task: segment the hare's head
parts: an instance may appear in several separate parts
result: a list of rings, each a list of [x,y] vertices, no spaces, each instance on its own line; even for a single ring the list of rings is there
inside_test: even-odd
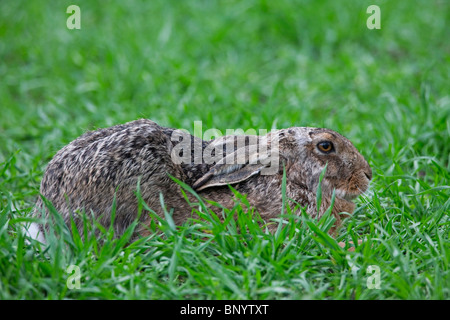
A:
[[[286,165],[289,169],[288,179],[295,183],[303,185],[313,192],[317,190],[321,172],[327,166],[325,175],[322,181],[322,193],[329,195],[335,190],[336,196],[342,200],[349,202],[367,190],[369,183],[372,178],[372,171],[368,163],[349,140],[338,133],[329,129],[300,127],[296,127],[279,131],[280,141],[280,152],[286,160]]]
[[[348,139],[334,131],[327,129],[303,127],[293,127],[272,132],[265,136],[252,141],[259,146],[254,148],[248,142],[240,147],[235,145],[234,152],[226,156],[209,170],[205,175],[195,182],[194,188],[200,190],[215,186],[238,183],[258,174],[263,175],[281,175],[284,167],[286,168],[287,182],[315,194],[318,186],[321,172],[327,167],[321,186],[323,195],[330,198],[334,189],[336,193],[336,197],[353,209],[351,201],[367,190],[372,174],[369,164]],[[220,147],[226,139],[221,139],[212,142]],[[272,160],[279,160],[279,165]],[[275,167],[276,170],[268,170]]]

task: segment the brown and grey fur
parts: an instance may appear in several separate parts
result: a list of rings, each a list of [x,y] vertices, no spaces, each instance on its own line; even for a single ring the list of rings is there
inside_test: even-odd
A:
[[[181,224],[192,216],[192,207],[184,200],[179,186],[171,179],[170,175],[193,187],[201,197],[219,203],[225,207],[235,206],[234,196],[227,184],[231,184],[239,193],[246,194],[249,202],[266,222],[280,215],[282,202],[281,187],[284,166],[286,171],[286,196],[307,209],[307,213],[317,217],[316,194],[320,173],[328,162],[322,185],[323,198],[319,216],[330,206],[332,191],[336,189],[336,199],[332,213],[337,220],[336,227],[341,223],[340,212],[352,213],[354,205],[351,201],[367,189],[372,173],[368,163],[348,139],[331,130],[315,128],[295,127],[276,131],[257,139],[278,139],[280,164],[277,174],[261,175],[262,164],[248,163],[236,166],[218,163],[185,163],[177,164],[172,161],[171,152],[178,143],[170,138],[175,129],[161,127],[153,121],[141,119],[121,125],[85,133],[59,151],[49,163],[41,183],[40,193],[52,203],[69,226],[71,215],[80,229],[83,221],[74,213],[78,211],[94,212],[101,224],[107,227],[110,225],[113,199],[116,193],[116,214],[114,224],[115,231],[119,235],[137,218],[138,204],[135,191],[139,178],[142,198],[150,208],[163,217],[159,193],[163,194],[165,206],[169,210],[173,209],[173,218],[176,224]],[[325,155],[317,148],[317,144],[324,140],[333,142],[335,150]],[[146,235],[150,216],[143,214],[140,219],[142,223],[136,234]],[[223,143],[219,140],[206,141],[190,136],[193,146],[196,142],[203,150],[211,143]],[[35,209],[36,216],[46,209],[40,197]]]

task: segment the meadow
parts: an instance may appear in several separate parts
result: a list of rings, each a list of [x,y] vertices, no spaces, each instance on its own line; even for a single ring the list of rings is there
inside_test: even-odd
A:
[[[364,299],[450,299],[450,79],[450,2],[442,0],[388,1],[191,0],[187,1],[19,1],[0,1],[0,299],[327,299],[331,300]],[[149,118],[164,126],[193,130],[193,121],[202,121],[203,129],[266,129],[299,126],[326,127],[337,131],[351,140],[372,166],[373,178],[369,190],[357,199],[355,213],[346,219],[335,240],[327,235],[331,220],[316,221],[306,216],[291,216],[288,211],[275,222],[280,226],[274,235],[259,227],[257,211],[248,210],[244,195],[240,204],[222,214],[235,217],[223,223],[205,209],[201,218],[175,228],[169,216],[152,227],[158,232],[129,244],[130,233],[115,239],[111,230],[89,225],[86,230],[101,229],[101,238],[72,232],[60,222],[54,225],[49,247],[27,239],[20,226],[30,218],[45,167],[57,150],[86,131],[139,119]],[[81,29],[67,29],[67,8],[74,3],[81,8]],[[379,5],[381,12],[381,29],[368,29],[368,5]],[[336,244],[341,241],[348,243],[362,241],[352,252]]]

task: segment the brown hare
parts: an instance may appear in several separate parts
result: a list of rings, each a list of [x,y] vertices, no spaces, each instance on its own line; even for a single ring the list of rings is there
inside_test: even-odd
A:
[[[110,226],[113,199],[116,195],[116,212],[113,226],[118,236],[138,217],[137,185],[139,180],[141,195],[146,204],[160,216],[164,217],[160,199],[162,193],[166,210],[173,210],[173,219],[176,224],[181,224],[192,216],[192,208],[185,200],[179,186],[171,176],[192,187],[201,197],[219,203],[225,207],[235,206],[235,197],[228,184],[247,197],[248,202],[257,210],[262,218],[267,221],[280,215],[282,204],[282,194],[281,190],[283,169],[286,173],[286,198],[305,208],[306,212],[313,217],[320,217],[330,205],[333,191],[336,196],[332,212],[336,220],[333,230],[341,224],[340,212],[352,213],[355,205],[352,200],[367,190],[372,174],[369,164],[348,139],[330,129],[295,127],[273,131],[264,136],[227,136],[208,141],[204,141],[183,131],[159,126],[153,121],[141,119],[121,125],[85,133],[59,151],[49,163],[41,182],[40,193],[52,203],[68,225],[72,216],[78,228],[82,228],[82,220],[76,212],[93,212],[100,223],[106,227]],[[316,195],[320,174],[327,164],[327,168],[322,183],[322,200],[320,210],[317,210]],[[146,235],[151,217],[143,213],[140,218],[141,225],[136,230],[136,235]],[[33,214],[39,215],[48,211],[40,197]],[[39,225],[40,232],[45,227]]]

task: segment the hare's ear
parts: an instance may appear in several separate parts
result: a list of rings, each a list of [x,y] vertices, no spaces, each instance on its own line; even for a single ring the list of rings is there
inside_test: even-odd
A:
[[[254,175],[259,173],[266,165],[259,163],[257,164],[217,164],[210,169],[205,175],[200,178],[193,184],[193,188],[198,191],[211,187],[216,186],[221,186],[229,184],[234,184],[245,180]]]
[[[229,184],[235,184],[245,180],[259,173],[266,174],[267,167],[272,168],[273,162],[278,160],[279,154],[278,144],[273,145],[273,142],[268,141],[267,136],[259,139],[255,139],[249,142],[244,146],[237,149],[233,152],[227,155],[209,169],[210,170],[193,184],[193,188],[198,191],[215,186],[221,186]],[[214,144],[221,147],[229,138],[225,137]],[[244,136],[240,136],[239,139],[246,139]],[[238,139],[237,137],[230,137],[233,139]]]

